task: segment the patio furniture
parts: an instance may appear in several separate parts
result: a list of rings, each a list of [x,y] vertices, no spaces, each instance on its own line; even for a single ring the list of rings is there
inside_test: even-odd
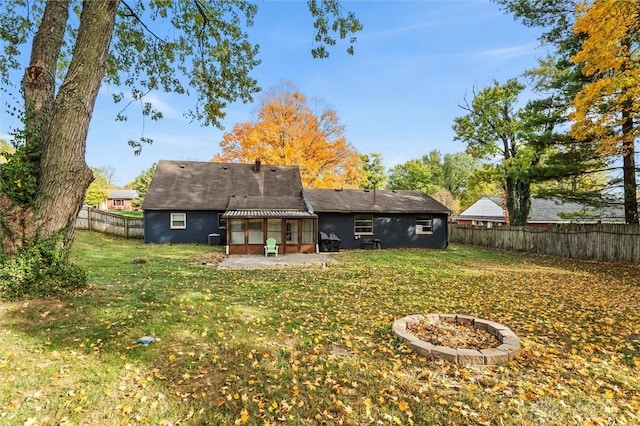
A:
[[[265,257],[268,257],[269,254],[274,254],[277,258],[278,254],[278,247],[276,243],[276,239],[274,238],[269,238],[266,240],[266,244],[264,247],[265,253]]]

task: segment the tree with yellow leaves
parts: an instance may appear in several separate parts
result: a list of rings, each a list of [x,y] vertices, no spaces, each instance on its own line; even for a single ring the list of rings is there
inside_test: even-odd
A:
[[[599,149],[603,155],[623,157],[623,168],[625,218],[627,223],[638,224],[638,209],[636,189],[635,140],[640,134],[640,64],[637,50],[640,46],[640,3],[635,1],[609,0],[594,0],[582,2],[578,9],[579,14],[574,25],[574,32],[582,37],[581,50],[571,58],[575,64],[583,64],[583,74],[590,79],[578,93],[574,100],[574,112],[571,117],[574,122],[571,133],[575,138],[585,140],[593,138],[599,141]]]
[[[224,135],[220,145],[222,153],[215,156],[212,161],[239,162],[252,162],[259,157],[265,164],[282,165],[299,165],[303,184],[306,187],[339,188],[344,187],[358,187],[362,178],[360,155],[354,147],[348,143],[344,135],[344,126],[339,123],[337,113],[331,108],[321,105],[317,112],[309,106],[306,98],[288,82],[268,91],[263,98],[255,121],[236,124],[231,132]]]

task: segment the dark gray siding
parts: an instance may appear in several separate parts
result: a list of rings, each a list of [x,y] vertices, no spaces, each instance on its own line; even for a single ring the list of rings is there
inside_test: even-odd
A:
[[[146,243],[195,243],[208,244],[209,240],[209,234],[218,233],[220,236],[221,244],[225,244],[226,238],[226,229],[218,229],[218,215],[224,212],[212,211],[183,211],[179,210],[163,211],[144,210],[144,238]],[[170,213],[186,213],[186,229],[170,229]]]
[[[329,213],[317,213],[319,217],[319,231],[327,233],[335,233],[341,240],[340,247],[348,249],[361,248],[364,239],[380,239],[382,248],[424,248],[443,249],[448,247],[448,231],[447,214],[430,214],[433,218],[433,234],[416,234],[415,229],[416,214],[373,214],[373,227],[374,235],[366,235],[356,237],[354,233],[354,220],[355,214]]]

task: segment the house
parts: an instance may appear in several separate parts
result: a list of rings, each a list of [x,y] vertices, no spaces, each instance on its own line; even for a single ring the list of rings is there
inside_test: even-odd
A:
[[[134,209],[132,204],[133,200],[139,198],[138,192],[136,190],[128,189],[116,189],[108,191],[108,197],[106,201],[101,204],[100,208],[103,210],[107,210],[111,211],[116,210],[121,210],[130,211]]]
[[[268,237],[275,237],[281,253],[316,252],[317,216],[311,212],[302,195],[300,172],[297,166],[263,166],[259,160],[252,164],[224,163],[161,160],[157,164],[155,172],[142,206],[144,213],[145,242],[162,243],[204,243],[215,244],[226,243],[230,254],[263,253],[264,243]]]
[[[344,189],[323,189],[307,188],[304,192],[318,217],[320,231],[329,235],[337,235],[341,240],[341,248],[366,248],[369,242],[375,248],[407,248],[418,247],[442,249],[448,247],[448,217],[450,210],[421,191],[379,190]]]
[[[574,202],[570,202],[555,198],[531,198],[531,206],[528,221],[528,226],[543,229],[556,224],[572,223],[593,224],[602,222],[609,223],[624,223],[624,211],[622,207],[598,208]],[[471,225],[489,227],[502,226],[507,223],[502,197],[497,196],[483,196],[453,219],[460,225]]]
[[[446,248],[448,244],[447,218],[449,211],[442,205],[419,191],[303,189],[298,166],[265,166],[258,160],[253,164],[223,163],[163,160],[158,162],[153,178],[142,206],[144,213],[145,243],[194,243],[225,244],[229,254],[263,253],[265,239],[272,237],[276,239],[280,253],[296,253],[315,252],[318,248],[320,232],[333,235],[340,240],[341,248],[416,247]]]

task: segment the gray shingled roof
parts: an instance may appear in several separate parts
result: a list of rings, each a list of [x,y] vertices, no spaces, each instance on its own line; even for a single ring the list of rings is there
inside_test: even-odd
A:
[[[262,164],[259,172],[254,171],[255,164],[223,163],[161,160],[157,163],[156,170],[142,206],[143,210],[204,210],[255,209],[306,210],[302,196],[302,188],[299,168],[295,166],[274,166]]]
[[[383,190],[342,189],[340,190],[328,189],[306,188],[304,192],[315,212],[368,213],[382,212],[389,213],[438,213],[449,214],[450,212],[446,207],[421,191]]]
[[[113,190],[109,190],[109,198],[114,199],[134,199],[139,198],[138,192],[136,190],[128,189],[115,189]]]
[[[593,222],[597,221],[608,222],[624,222],[624,211],[622,207],[615,207],[599,208],[586,205],[580,203],[564,201],[557,198],[531,198],[531,205],[528,223],[558,223],[581,222]],[[498,196],[483,196],[457,217],[468,220],[472,219],[479,220],[505,221],[503,206],[503,200]]]
[[[624,210],[621,206],[617,207],[598,208],[574,202],[565,202],[561,200],[553,198],[548,199],[536,198],[531,198],[531,207],[528,222],[531,223],[580,222],[599,221],[608,222],[624,222]]]

